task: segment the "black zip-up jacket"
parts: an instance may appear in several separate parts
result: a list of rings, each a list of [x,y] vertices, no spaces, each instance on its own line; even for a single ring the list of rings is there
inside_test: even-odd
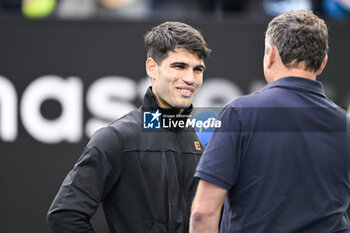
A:
[[[73,169],[69,172],[62,185],[48,212],[48,223],[54,233],[81,233],[94,232],[89,220],[96,211],[100,202],[102,204],[110,233],[184,233],[188,231],[191,204],[196,190],[197,182],[193,176],[203,150],[203,145],[198,146],[199,140],[192,128],[155,129],[150,131],[143,129],[143,111],[159,109],[161,113],[170,115],[179,111],[174,109],[160,109],[152,91],[150,87],[144,98],[142,107],[133,111],[104,128],[97,131],[91,139]],[[193,107],[185,110],[185,114],[189,114]]]

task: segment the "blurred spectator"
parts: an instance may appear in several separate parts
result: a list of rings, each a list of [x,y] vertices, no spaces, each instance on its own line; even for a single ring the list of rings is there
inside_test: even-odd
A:
[[[87,17],[95,15],[110,15],[123,17],[128,18],[142,18],[147,16],[148,10],[148,0],[62,0],[57,9],[57,16],[67,18]]]
[[[271,16],[275,16],[283,13],[289,10],[296,9],[312,10],[317,14],[322,14],[329,18],[340,19],[350,18],[350,0],[263,0],[263,4],[265,12]]]
[[[297,10],[301,9],[306,10],[311,10],[313,9],[312,2],[311,0],[263,0],[263,4],[265,12],[268,14],[272,16],[276,16],[282,14],[287,11],[292,10]]]
[[[57,16],[65,18],[69,18],[73,17],[76,18],[93,16],[95,14],[96,8],[96,0],[61,0],[57,6],[56,12]]]
[[[106,14],[116,15],[120,17],[127,18],[137,19],[141,19],[148,16],[149,14],[149,0],[99,0],[99,10]]]
[[[350,16],[350,0],[323,0],[323,10],[326,15],[332,18],[339,19],[349,18]]]

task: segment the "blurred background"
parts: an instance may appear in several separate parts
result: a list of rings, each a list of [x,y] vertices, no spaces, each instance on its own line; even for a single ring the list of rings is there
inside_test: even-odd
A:
[[[350,64],[350,0],[0,0],[0,207],[0,233],[43,233],[50,232],[46,224],[46,213],[66,174],[73,166],[94,131],[139,106],[146,89],[150,82],[145,73],[146,56],[142,36],[152,27],[167,20],[179,20],[198,28],[202,33],[213,51],[211,57],[205,61],[207,69],[204,75],[204,83],[194,102],[195,107],[221,107],[235,97],[261,89],[265,84],[262,67],[264,48],[264,32],[272,17],[291,9],[304,9],[311,10],[324,19],[329,26],[330,40],[329,63],[319,79],[323,83],[327,96],[348,111],[350,100],[350,80],[347,68]],[[92,220],[96,232],[107,232],[107,227],[100,208]]]
[[[349,17],[350,11],[350,4],[349,0],[1,0],[1,15],[20,15],[21,13],[28,18],[40,18],[51,17],[64,19],[71,18],[76,18],[107,17],[144,20],[150,18],[176,18],[181,19],[185,18],[198,19],[202,17],[209,17],[213,20],[224,20],[225,16],[256,17],[267,15],[274,16],[291,9],[302,9],[311,10],[325,17],[337,19],[344,19]]]

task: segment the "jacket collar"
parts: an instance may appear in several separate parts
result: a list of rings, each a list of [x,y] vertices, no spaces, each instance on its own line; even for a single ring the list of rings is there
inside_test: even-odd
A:
[[[159,109],[159,110],[162,114],[173,115],[177,115],[180,111],[180,109],[174,108],[168,109],[160,108],[157,100],[152,90],[152,87],[149,87],[147,90],[143,100],[142,106],[142,110],[147,111],[155,111]],[[192,112],[193,108],[193,107],[192,103],[191,106],[187,108],[183,111],[182,115],[188,115]]]
[[[272,88],[277,87],[278,87],[297,90],[305,92],[309,92],[312,93],[325,97],[324,89],[321,82],[300,77],[288,76],[290,77],[285,77],[277,80],[267,85],[263,88],[263,90]]]
[[[193,109],[193,105],[191,103],[191,106],[187,108],[179,115],[180,109],[174,108],[167,109],[161,108],[160,108],[157,100],[152,90],[152,87],[149,87],[147,90],[145,95],[143,101],[141,108],[142,111],[155,111],[159,110],[159,112],[163,115],[167,116],[167,118],[171,118],[171,121],[175,122],[176,121],[180,121],[187,120],[188,116],[189,116]],[[184,128],[175,127],[177,128],[166,128],[173,131],[177,131],[182,129]]]

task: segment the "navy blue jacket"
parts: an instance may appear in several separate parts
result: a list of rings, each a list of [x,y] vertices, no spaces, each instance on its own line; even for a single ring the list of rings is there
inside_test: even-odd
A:
[[[229,103],[221,113],[222,128],[218,129],[213,135],[198,166],[195,176],[208,181],[228,190],[228,194],[224,206],[224,210],[221,227],[221,232],[229,233],[341,233],[350,232],[349,222],[346,212],[349,203],[350,191],[350,122],[346,112],[326,97],[320,82],[297,77],[285,77],[269,84],[265,88],[258,92],[238,98]]]

